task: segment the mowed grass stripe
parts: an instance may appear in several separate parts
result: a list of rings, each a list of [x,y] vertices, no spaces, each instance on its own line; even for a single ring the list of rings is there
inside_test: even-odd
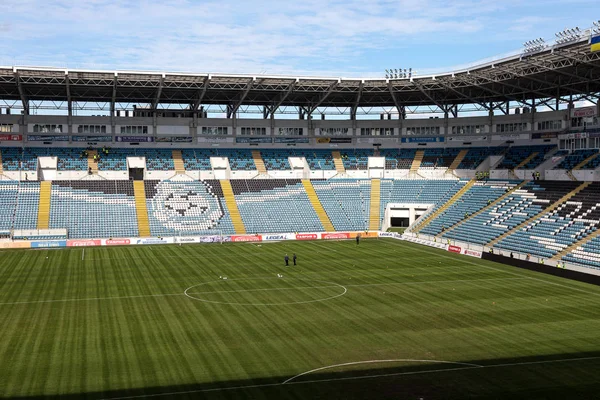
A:
[[[600,351],[596,287],[537,274],[394,241],[368,240],[357,246],[352,242],[284,243],[262,245],[237,244],[107,248],[86,249],[85,261],[81,261],[81,249],[9,252],[7,267],[0,267],[1,286],[0,301],[113,296],[150,296],[180,293],[189,286],[214,281],[221,275],[228,275],[227,286],[235,279],[247,279],[241,287],[249,289],[276,288],[282,281],[320,285],[319,280],[347,285],[348,294],[332,301],[269,308],[206,304],[180,295],[91,301],[0,306],[0,320],[4,323],[7,341],[0,341],[0,393],[25,396],[62,393],[104,393],[99,397],[123,390],[130,394],[150,394],[168,388],[186,389],[194,385],[217,387],[245,383],[280,382],[288,377],[322,366],[362,360],[387,358],[442,359],[450,361],[495,360],[524,357],[560,357],[564,354]],[[236,298],[251,301],[312,296],[321,289],[248,292],[235,293]],[[298,253],[300,265],[285,269],[282,258],[284,253]],[[596,378],[587,375],[581,384],[594,384]],[[286,398],[286,391],[277,391],[277,398]],[[276,273],[284,273],[284,279],[276,279]],[[22,376],[33,377],[23,384]],[[532,383],[542,378],[533,374]]]

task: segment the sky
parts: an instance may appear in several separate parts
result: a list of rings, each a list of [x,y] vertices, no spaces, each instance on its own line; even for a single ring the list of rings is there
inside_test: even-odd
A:
[[[455,67],[520,49],[525,41],[541,37],[551,41],[555,33],[565,28],[587,27],[600,18],[599,0],[453,0],[304,0],[300,1],[166,0],[123,1],[111,0],[1,0],[0,5],[0,66],[46,66],[110,70],[136,70],[170,72],[223,73],[344,77],[383,77],[387,68],[412,68],[418,73],[451,70]]]

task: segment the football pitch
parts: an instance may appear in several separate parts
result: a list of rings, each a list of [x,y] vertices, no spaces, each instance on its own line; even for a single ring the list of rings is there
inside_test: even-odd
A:
[[[600,397],[600,287],[389,239],[355,241],[176,245],[48,250],[0,251],[0,397],[24,398],[47,397],[104,399],[133,398],[272,399],[462,399],[466,398],[589,399]],[[298,266],[284,267],[284,255],[298,254]]]

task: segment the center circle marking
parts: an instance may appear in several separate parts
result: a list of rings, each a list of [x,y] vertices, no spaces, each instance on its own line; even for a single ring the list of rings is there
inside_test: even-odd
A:
[[[318,299],[303,301],[286,302],[276,303],[245,303],[221,301],[210,300],[196,296],[202,293],[191,293],[191,290],[204,286],[219,282],[230,282],[255,281],[277,279],[282,279],[280,278],[265,277],[267,278],[253,278],[218,280],[206,282],[191,286],[184,290],[184,295],[192,299],[206,303],[230,305],[251,306],[278,306],[300,304],[304,304],[327,301],[343,296],[347,293],[347,288],[344,286],[333,282],[318,280],[311,280],[307,282],[316,282],[325,284],[329,287],[336,287],[342,291],[334,295]],[[242,289],[238,292],[249,291],[266,291],[289,290],[295,290],[294,286],[287,288],[276,288],[254,289]],[[316,286],[314,287],[307,287],[297,288],[297,290],[308,289],[325,288],[322,286]],[[229,291],[225,290],[223,292],[230,292],[234,294],[239,291],[233,290]],[[219,293],[219,291],[212,292],[206,292],[207,294],[214,293]],[[289,278],[285,280],[289,282]],[[307,281],[299,281],[303,283]]]

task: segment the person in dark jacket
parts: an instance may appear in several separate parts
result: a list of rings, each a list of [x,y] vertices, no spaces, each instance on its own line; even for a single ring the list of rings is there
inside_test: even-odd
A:
[[[296,266],[297,264],[296,265],[297,261],[297,257],[295,253],[293,255],[293,265]]]
[[[289,266],[289,257],[286,253],[284,258],[285,262],[285,265],[288,266]]]

